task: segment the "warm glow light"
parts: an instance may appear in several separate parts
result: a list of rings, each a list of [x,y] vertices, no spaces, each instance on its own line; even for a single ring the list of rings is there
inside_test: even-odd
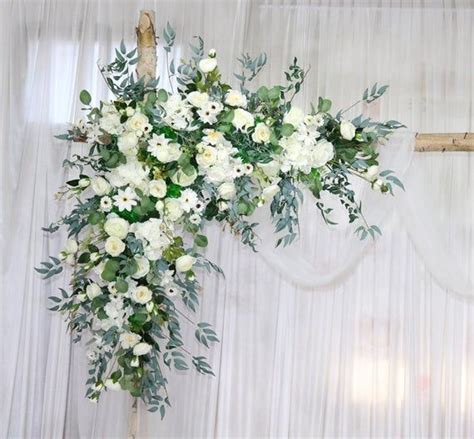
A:
[[[371,356],[360,356],[355,358],[353,366],[352,385],[352,398],[355,403],[372,403],[370,404],[385,403],[389,401],[395,402],[397,406],[401,406],[405,395],[404,384],[404,378],[405,370],[404,365],[400,362],[393,364],[385,359],[378,359]]]

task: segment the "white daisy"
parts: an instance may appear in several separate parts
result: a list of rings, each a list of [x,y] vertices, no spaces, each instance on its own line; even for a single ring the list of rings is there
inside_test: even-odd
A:
[[[100,205],[101,209],[105,212],[109,212],[112,208],[112,199],[108,196],[103,196],[100,201]]]
[[[130,211],[133,206],[137,205],[136,195],[130,187],[128,187],[124,190],[118,189],[118,194],[113,197],[115,201],[114,200],[114,205],[118,207],[119,211],[125,210]]]
[[[189,217],[189,221],[193,224],[197,225],[200,224],[201,220],[201,218],[197,213],[193,214]]]
[[[173,284],[168,286],[165,289],[165,294],[169,297],[173,297],[179,294],[179,289]]]
[[[182,193],[180,199],[179,199],[181,207],[185,212],[189,212],[195,207],[197,202],[198,202],[198,198],[196,192],[191,189],[185,189]]]

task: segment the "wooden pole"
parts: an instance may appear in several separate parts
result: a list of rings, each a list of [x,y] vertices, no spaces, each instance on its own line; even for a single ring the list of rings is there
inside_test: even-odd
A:
[[[156,78],[157,53],[156,46],[155,19],[155,15],[154,11],[148,10],[142,10],[139,17],[138,26],[136,29],[139,60],[137,66],[137,71],[138,77],[145,77],[146,81]]]
[[[448,133],[444,134],[426,133],[417,133],[416,136],[415,151],[422,152],[474,152],[474,133]]]

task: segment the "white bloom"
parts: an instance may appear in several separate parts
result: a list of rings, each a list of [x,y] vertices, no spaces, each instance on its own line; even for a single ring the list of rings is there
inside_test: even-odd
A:
[[[102,294],[101,288],[95,283],[90,283],[86,288],[86,294],[89,299],[92,300],[96,297]]]
[[[223,133],[213,129],[204,129],[203,131],[206,135],[202,140],[212,145],[218,145],[216,144],[221,143],[224,141],[224,137]]]
[[[158,200],[155,204],[155,209],[161,214],[163,212],[164,208],[164,204],[163,200]]]
[[[377,179],[372,183],[372,187],[374,190],[382,192],[382,187],[383,189],[384,184],[383,180],[379,179]]]
[[[224,182],[219,186],[218,191],[220,197],[226,200],[229,200],[235,197],[236,193],[235,183],[231,182]]]
[[[368,167],[365,174],[367,178],[371,181],[375,180],[378,174],[379,167],[377,165],[373,165],[369,167]]]
[[[208,124],[215,124],[217,121],[217,116],[222,110],[224,106],[220,103],[211,101],[207,103],[199,110],[197,112],[199,116],[202,121]]]
[[[293,125],[294,127],[298,127],[304,120],[305,115],[304,114],[303,110],[298,107],[291,107],[290,111],[286,114],[285,115],[282,122],[287,123]]]
[[[117,295],[118,293],[117,289],[116,288],[116,282],[110,282],[107,287],[108,291],[113,295]]]
[[[119,134],[123,131],[123,127],[120,121],[120,115],[117,113],[108,113],[103,116],[100,120],[99,125],[101,129],[111,134]]]
[[[64,252],[68,254],[73,254],[77,252],[78,250],[78,244],[76,240],[72,239],[68,239],[66,242],[65,249],[64,247]]]
[[[167,163],[175,161],[179,158],[181,154],[180,145],[176,143],[173,143],[163,135],[159,135],[153,134],[152,139],[149,140],[149,145],[147,149],[153,156],[163,163]]]
[[[165,288],[165,294],[169,297],[174,297],[179,294],[179,289],[174,285],[170,285]]]
[[[106,387],[111,390],[120,390],[122,389],[119,381],[115,382],[111,379],[107,379],[105,382],[105,387]]]
[[[130,363],[131,367],[138,367],[139,365],[139,361],[138,357],[134,357]]]
[[[112,208],[112,200],[109,196],[105,196],[101,198],[100,202],[100,206],[103,211],[106,212],[110,211]]]
[[[81,178],[79,181],[79,187],[83,188],[87,188],[90,184],[90,179],[88,178]]]
[[[181,204],[177,199],[173,198],[169,198],[165,200],[165,214],[168,219],[173,222],[178,220],[182,215],[183,214],[183,210],[181,206]]]
[[[240,91],[236,90],[229,90],[225,98],[225,103],[230,106],[237,107],[243,107],[245,108],[247,104],[247,100],[246,96],[241,93]]]
[[[104,229],[106,233],[110,236],[114,236],[120,239],[124,239],[127,235],[129,230],[129,223],[125,219],[118,217],[112,217],[107,219],[104,225]]]
[[[227,210],[229,208],[229,204],[228,203],[224,201],[220,201],[218,204],[218,208],[220,212]]]
[[[196,160],[199,165],[204,168],[207,168],[215,163],[217,159],[217,152],[216,148],[210,145],[205,145],[202,149],[196,156]]]
[[[281,167],[281,163],[275,160],[270,161],[272,162],[264,163],[259,163],[258,166],[263,172],[267,177],[272,178],[276,177],[280,171]]]
[[[208,73],[214,70],[217,66],[217,60],[214,58],[205,58],[207,59],[202,59],[199,63],[199,67],[202,72],[207,73]]]
[[[107,194],[111,189],[111,187],[107,180],[102,177],[98,176],[98,177],[93,178],[91,182],[91,187],[92,189],[95,193],[96,194],[100,196]]]
[[[349,141],[353,139],[355,135],[355,126],[349,121],[347,121],[343,120],[340,125],[340,131],[341,135],[344,139],[349,140]]]
[[[138,136],[133,132],[128,132],[120,136],[119,136],[117,144],[119,150],[124,154],[128,156],[137,154]]]
[[[264,202],[270,201],[274,196],[275,195],[279,192],[280,188],[278,185],[274,184],[263,189],[262,194],[262,198]]]
[[[218,183],[222,182],[228,178],[229,177],[228,172],[228,171],[225,167],[219,166],[215,165],[217,166],[212,166],[207,172],[207,178],[210,182],[214,183]]]
[[[168,285],[173,281],[174,271],[170,270],[165,270],[162,276],[162,278],[160,284],[160,286],[164,287]]]
[[[179,199],[180,204],[182,209],[186,212],[190,212],[190,210],[194,208],[198,200],[198,198],[196,192],[191,189],[185,189],[182,193]]]
[[[189,255],[183,255],[177,259],[175,263],[177,271],[182,272],[186,272],[190,270],[193,266],[196,260],[197,259]]]
[[[151,300],[152,298],[152,293],[150,289],[145,286],[139,286],[133,291],[132,295],[132,299],[136,302],[141,304],[145,304]]]
[[[327,162],[333,159],[334,155],[334,148],[332,144],[326,140],[322,140],[317,143],[312,154],[313,166],[317,168],[324,166]]]
[[[87,299],[87,295],[85,294],[78,294],[77,296],[77,300],[82,303],[83,302]]]
[[[112,236],[105,241],[105,251],[109,254],[114,257],[120,255],[125,249],[125,245],[119,238]]]
[[[135,113],[135,109],[131,107],[127,107],[125,111],[125,114],[129,117],[133,116]]]
[[[113,169],[108,176],[108,180],[113,186],[118,187],[130,185],[133,187],[137,187],[143,185],[148,179],[149,168],[145,166],[134,157],[132,156],[127,157],[127,162]]]
[[[189,220],[192,224],[199,225],[201,222],[201,218],[198,214],[194,213],[195,214],[190,215]]]
[[[267,125],[261,122],[256,125],[254,133],[252,134],[252,138],[254,142],[259,143],[267,143],[270,139],[271,131]]]
[[[178,171],[171,176],[171,181],[174,183],[184,187],[191,185],[195,180],[197,177],[197,173],[195,169],[194,168],[192,174],[188,176],[185,172],[180,169]]]
[[[162,179],[158,179],[160,180],[152,180],[149,184],[149,193],[153,196],[158,198],[162,198],[165,197],[167,191],[167,187],[166,182]]]
[[[148,354],[151,350],[151,345],[148,344],[144,342],[141,342],[134,346],[133,350],[133,354],[136,356],[139,356]]]
[[[147,258],[146,258],[142,256],[135,256],[134,258],[138,266],[138,268],[136,272],[132,275],[132,278],[137,279],[141,278],[147,275],[150,269],[150,264]]]
[[[209,50],[208,55],[209,57],[214,58],[216,55],[216,50],[213,48]]]
[[[203,106],[208,103],[209,99],[209,95],[205,92],[193,91],[187,95],[187,99],[189,103],[195,107],[201,108],[205,107]]]
[[[137,205],[136,196],[135,192],[133,192],[131,188],[128,187],[124,190],[118,189],[118,194],[114,196],[114,204],[118,207],[119,211],[125,210],[130,211],[133,206]]]
[[[147,116],[141,113],[136,113],[127,121],[126,125],[129,130],[134,131],[139,131],[143,132],[146,131],[146,127],[149,123]]]
[[[120,335],[120,342],[123,349],[129,349],[135,346],[141,340],[141,336],[137,334],[130,332],[125,332]]]
[[[254,125],[254,119],[253,115],[245,110],[239,108],[234,111],[234,116],[232,122],[235,128],[242,131],[246,130]]]

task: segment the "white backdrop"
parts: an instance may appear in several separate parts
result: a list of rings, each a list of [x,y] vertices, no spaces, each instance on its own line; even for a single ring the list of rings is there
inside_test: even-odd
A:
[[[282,436],[357,437],[474,437],[474,305],[471,300],[474,265],[474,158],[468,153],[412,153],[409,133],[382,149],[385,162],[404,176],[408,194],[392,199],[363,195],[370,219],[381,224],[384,234],[376,243],[359,244],[345,224],[329,232],[307,202],[301,215],[303,238],[284,255],[263,244],[260,255],[253,255],[232,238],[211,227],[209,257],[223,266],[227,279],[203,278],[202,319],[214,323],[222,341],[209,354],[217,377],[209,378],[190,374],[170,377],[173,405],[164,421],[139,406],[138,435],[143,437]],[[474,131],[474,5],[470,0],[254,1],[35,1],[1,2],[0,122],[1,210],[1,364],[0,437],[126,437],[130,399],[124,394],[110,392],[95,406],[84,399],[85,366],[81,347],[71,347],[60,318],[46,311],[46,298],[55,286],[68,281],[64,278],[53,284],[43,284],[33,270],[34,264],[60,249],[60,236],[49,240],[39,230],[63,211],[52,196],[64,178],[60,163],[72,151],[51,137],[78,116],[78,91],[87,87],[98,98],[108,95],[95,67],[98,58],[106,62],[123,36],[130,46],[134,41],[134,27],[140,8],[156,9],[160,29],[167,19],[177,30],[177,52],[186,55],[192,35],[202,35],[210,48],[215,46],[223,72],[229,76],[238,67],[234,59],[242,51],[267,51],[270,60],[259,82],[281,82],[283,70],[295,56],[312,68],[299,103],[306,106],[320,94],[332,98],[337,109],[352,104],[366,87],[376,81],[392,86],[382,102],[362,110],[374,116],[401,120],[414,131],[451,132]]]

